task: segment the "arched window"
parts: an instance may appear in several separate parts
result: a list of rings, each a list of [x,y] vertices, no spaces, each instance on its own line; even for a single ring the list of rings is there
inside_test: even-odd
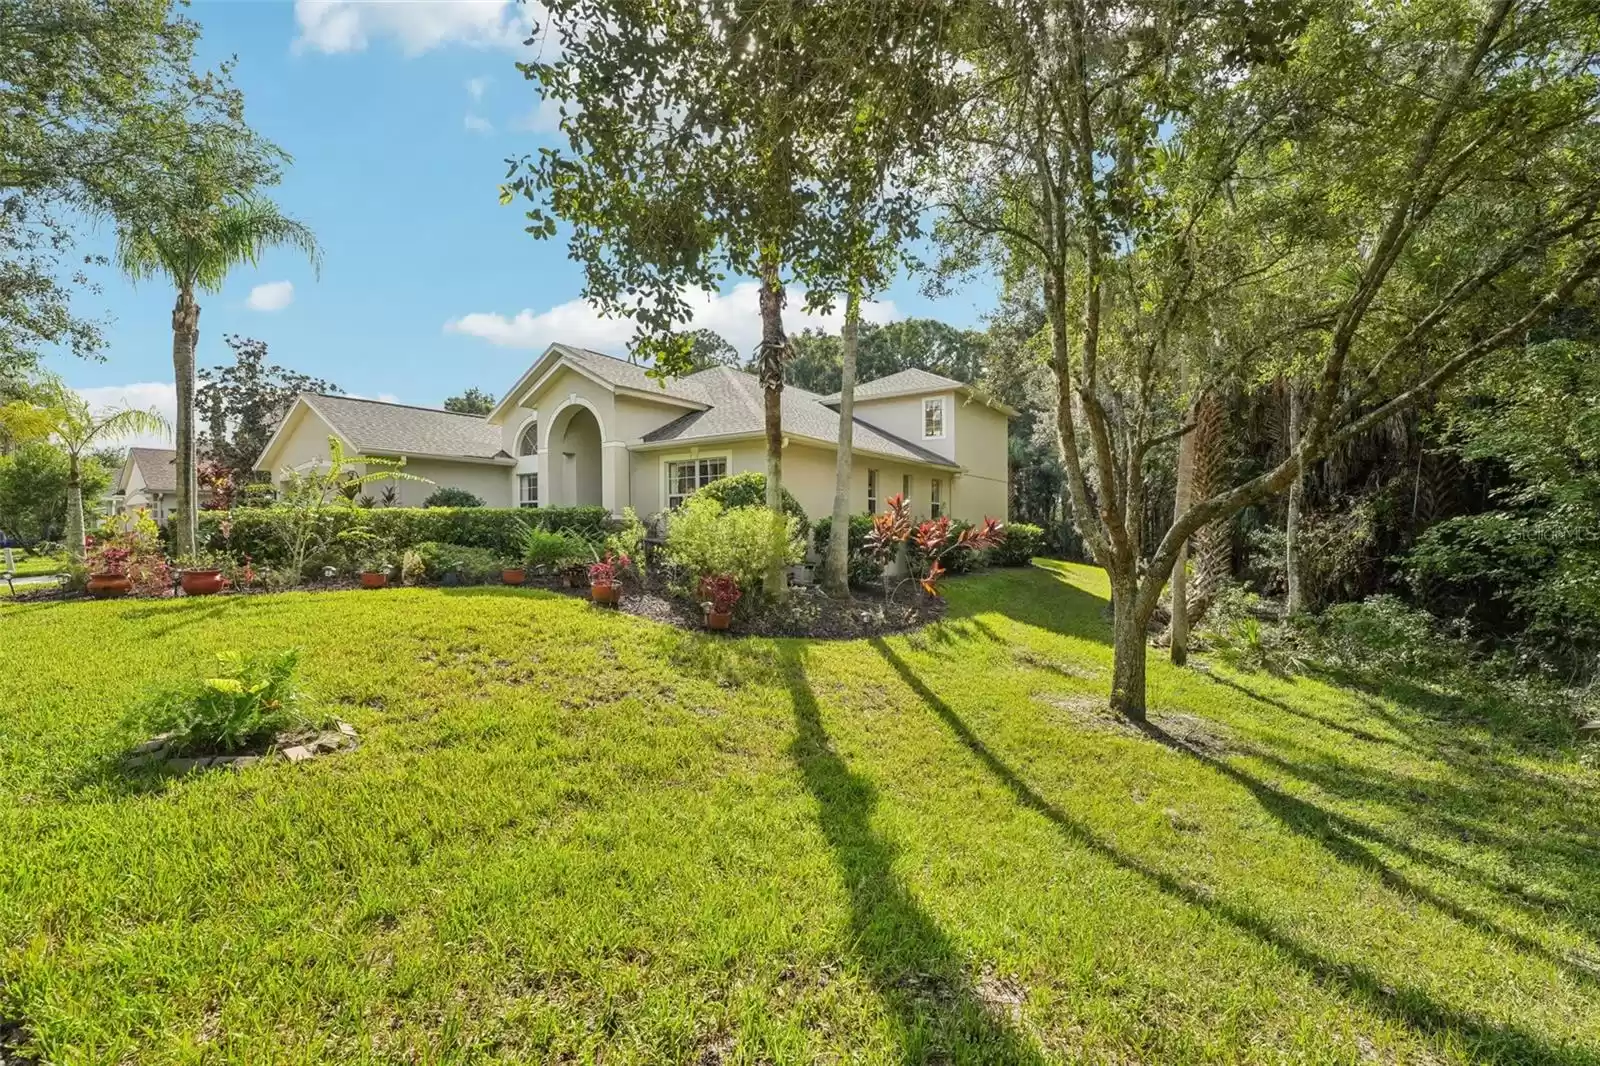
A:
[[[537,419],[528,422],[519,440],[518,451],[518,456],[530,456],[538,454],[537,433]]]

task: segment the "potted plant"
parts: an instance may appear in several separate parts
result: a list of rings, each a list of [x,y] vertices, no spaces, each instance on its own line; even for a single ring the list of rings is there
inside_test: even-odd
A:
[[[375,552],[364,557],[359,567],[361,585],[365,588],[382,588],[387,585],[392,564],[385,554]]]
[[[130,549],[112,541],[97,541],[91,538],[88,543],[89,549],[86,559],[89,576],[86,587],[90,594],[98,598],[114,598],[131,594],[133,586],[127,569],[133,553]]]
[[[713,630],[726,630],[730,627],[733,610],[743,595],[737,580],[732,574],[712,574],[701,577],[698,590],[707,628]]]
[[[520,564],[520,560],[507,560],[503,565],[501,572],[502,582],[507,585],[519,586],[524,584],[526,579],[526,568]]]
[[[592,600],[597,603],[608,603],[614,606],[619,604],[621,596],[621,586],[618,580],[620,570],[630,564],[627,555],[618,556],[608,552],[604,558],[588,567],[588,573]]]
[[[180,575],[180,584],[185,595],[211,595],[221,592],[225,585],[224,570],[228,562],[226,558],[210,551],[200,550],[177,558],[175,563]]]

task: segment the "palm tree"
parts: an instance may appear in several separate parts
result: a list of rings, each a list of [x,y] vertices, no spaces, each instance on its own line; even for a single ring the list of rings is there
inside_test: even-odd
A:
[[[118,231],[117,264],[133,280],[165,276],[178,293],[171,317],[173,336],[172,348],[177,400],[178,509],[173,528],[179,553],[193,551],[197,512],[197,464],[194,403],[196,350],[200,309],[195,290],[218,291],[233,268],[247,263],[254,264],[268,247],[291,247],[304,252],[315,270],[320,267],[320,253],[314,235],[306,225],[282,214],[273,202],[253,195],[242,195],[206,178],[202,167],[176,198]]]
[[[125,408],[95,413],[82,397],[57,380],[49,380],[38,387],[40,402],[32,403],[17,401],[0,408],[0,427],[18,439],[54,438],[68,458],[66,541],[68,550],[75,560],[83,561],[85,542],[84,512],[81,489],[81,464],[83,457],[99,444],[137,434],[171,433],[171,425],[154,409]]]

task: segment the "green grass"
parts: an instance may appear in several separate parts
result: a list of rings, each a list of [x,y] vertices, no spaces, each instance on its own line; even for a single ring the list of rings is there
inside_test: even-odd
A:
[[[16,577],[27,577],[53,575],[61,572],[64,566],[60,560],[49,556],[26,555],[19,551],[13,551],[13,572]],[[0,572],[5,570],[3,553],[0,553]]]
[[[1152,660],[1151,703],[1166,731],[1223,742],[1186,751],[1113,728],[1096,716],[1110,667],[1101,577],[1083,567],[988,574],[949,583],[950,620],[915,636],[867,642],[744,641],[698,637],[539,592],[492,588],[0,606],[0,1021],[26,1019],[35,1054],[51,1062],[1316,1063],[1600,1063],[1600,808],[1595,779],[1556,738],[1490,728],[1471,711],[1416,689],[1382,695],[1266,676],[1175,671]],[[194,674],[215,651],[302,647],[307,683],[364,737],[360,750],[312,762],[164,781],[119,775],[112,760],[141,737],[121,722],[146,686]]]

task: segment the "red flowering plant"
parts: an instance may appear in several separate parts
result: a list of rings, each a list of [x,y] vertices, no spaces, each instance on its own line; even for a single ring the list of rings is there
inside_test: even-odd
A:
[[[136,594],[144,596],[161,596],[170,594],[172,589],[172,574],[170,566],[161,549],[158,526],[145,509],[132,514],[115,516],[108,519],[99,536],[90,539],[86,562],[90,574],[111,574],[128,577]]]
[[[938,581],[947,572],[942,562],[958,552],[979,552],[998,545],[1004,538],[1004,524],[991,517],[985,517],[981,523],[961,530],[952,537],[952,522],[948,516],[913,524],[903,495],[897,493],[887,501],[887,509],[881,514],[873,516],[873,528],[866,537],[866,552],[881,566],[888,566],[907,542],[914,544],[928,564],[927,572],[917,579],[922,589],[930,596],[939,596]],[[885,582],[886,599],[891,598],[895,587]]]
[[[742,591],[735,576],[731,574],[708,574],[699,579],[698,592],[702,607],[707,613],[724,614],[731,614],[742,597]]]
[[[616,583],[619,573],[631,565],[631,558],[626,554],[616,554],[608,551],[603,558],[588,567],[591,585],[608,586]]]

